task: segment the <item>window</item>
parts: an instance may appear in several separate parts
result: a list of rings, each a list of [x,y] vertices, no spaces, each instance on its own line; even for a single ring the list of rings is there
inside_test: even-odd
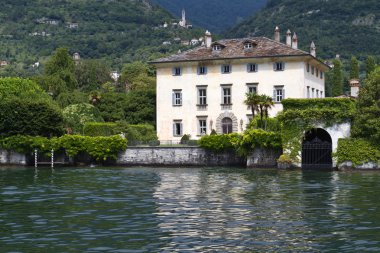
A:
[[[312,88],[312,97],[313,99],[315,97],[315,93],[314,95],[315,88]]]
[[[283,62],[275,62],[273,65],[274,71],[283,71],[285,68],[285,63]]]
[[[221,45],[216,44],[214,45],[213,46],[213,51],[221,51],[222,48]]]
[[[207,122],[206,118],[199,118],[198,121],[198,131],[199,135],[206,135],[207,133]]]
[[[320,91],[320,97],[323,98],[323,91]]]
[[[207,73],[207,67],[203,66],[198,66],[198,67],[197,71],[198,75],[206,75]]]
[[[307,98],[310,98],[310,86],[307,86]]]
[[[222,90],[222,104],[225,105],[230,105],[231,103],[231,87],[223,87]]]
[[[222,65],[221,67],[221,71],[223,74],[230,73],[231,73],[231,65]]]
[[[182,136],[183,134],[182,120],[174,120],[173,125],[173,136]]]
[[[310,65],[311,64],[307,63],[307,71],[309,74],[310,70]]]
[[[317,67],[316,72],[316,77],[319,77],[319,69]]]
[[[232,133],[232,122],[231,118],[226,117],[222,119],[222,130],[223,134],[227,134]]]
[[[250,63],[248,64],[247,65],[247,72],[257,72],[258,70],[258,65],[254,63]]]
[[[325,73],[321,71],[320,74],[320,79],[323,79],[323,74]]]
[[[275,86],[274,89],[273,94],[273,98],[274,102],[278,102],[276,103],[283,101],[281,100],[285,98],[285,91],[283,86]]]
[[[316,93],[316,97],[319,98],[319,90],[317,88]]]
[[[172,97],[172,105],[175,106],[181,106],[182,104],[182,91],[180,90],[173,90]]]
[[[315,69],[315,67],[313,65],[311,68],[311,74],[314,75]]]
[[[198,105],[207,105],[207,91],[206,87],[199,87],[198,90]]]
[[[250,93],[257,93],[257,85],[259,84],[255,83],[248,83],[247,86],[247,92]]]
[[[180,76],[181,74],[181,68],[179,67],[174,67],[172,70],[174,76]]]
[[[249,42],[248,42],[244,44],[244,49],[249,49],[253,48],[253,44]]]

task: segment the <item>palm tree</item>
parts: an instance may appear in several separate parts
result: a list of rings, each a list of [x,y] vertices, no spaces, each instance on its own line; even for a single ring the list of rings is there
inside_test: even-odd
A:
[[[269,113],[269,109],[271,109],[274,105],[274,103],[272,97],[266,95],[262,95],[261,97],[262,99],[263,107],[265,115],[265,126],[264,130],[266,130],[267,126],[267,122]]]
[[[255,111],[258,111],[260,101],[260,97],[259,95],[255,93],[249,92],[250,93],[246,93],[246,98],[244,102],[244,104],[248,105],[250,108],[252,112],[252,119],[253,119],[255,115]]]

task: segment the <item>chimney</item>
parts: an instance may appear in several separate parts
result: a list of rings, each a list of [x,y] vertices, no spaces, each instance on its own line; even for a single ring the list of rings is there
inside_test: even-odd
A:
[[[314,57],[316,57],[316,47],[313,41],[310,46],[310,54]]]
[[[211,33],[207,30],[206,29],[205,36],[205,42],[206,48],[210,48],[212,43],[212,38]]]
[[[291,32],[288,28],[286,35],[286,45],[290,47],[291,47],[292,42],[290,41],[292,41],[291,36]]]
[[[359,94],[360,84],[360,80],[358,79],[353,79],[349,80],[349,81],[351,97],[357,98]]]
[[[298,39],[296,33],[294,32],[292,40],[292,48],[294,49],[298,49]]]
[[[275,41],[280,42],[280,30],[278,26],[275,27],[274,39]]]

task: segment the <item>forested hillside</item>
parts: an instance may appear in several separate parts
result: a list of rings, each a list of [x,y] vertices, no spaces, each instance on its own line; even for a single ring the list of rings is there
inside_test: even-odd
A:
[[[156,57],[168,52],[176,52],[182,47],[177,39],[177,44],[172,39],[178,38],[185,40],[201,36],[204,30],[176,28],[170,26],[166,28],[161,27],[166,22],[171,23],[174,19],[169,12],[144,0],[106,0],[102,1],[84,0],[56,0],[52,1],[40,0],[1,0],[0,5],[0,61],[7,61],[14,68],[28,70],[33,63],[42,61],[58,47],[67,47],[71,53],[78,52],[83,59],[104,59],[116,69],[124,63],[139,60],[145,60]],[[163,41],[170,41],[172,45],[163,45]]]
[[[267,0],[241,0],[237,1],[221,0],[206,0],[208,1],[200,0],[152,0],[171,12],[174,16],[180,17],[183,7],[186,11],[187,18],[192,24],[209,29],[211,32],[216,33],[222,32],[242,21],[243,19],[252,15],[264,6]]]
[[[281,29],[282,35],[285,36],[286,30],[289,29],[296,32],[298,36],[301,49],[308,50],[311,41],[315,42],[319,56],[325,58],[333,58],[336,54],[340,54],[343,58],[347,59],[354,55],[359,57],[367,55],[373,55],[380,56],[380,49],[379,45],[380,37],[380,1],[376,0],[321,0],[315,1],[293,0],[270,0],[267,6],[251,18],[234,27],[225,34],[227,37],[262,36],[273,37],[274,26],[278,25]]]

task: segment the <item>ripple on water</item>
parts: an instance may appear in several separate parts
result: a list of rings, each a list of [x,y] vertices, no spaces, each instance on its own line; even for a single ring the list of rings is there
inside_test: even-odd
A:
[[[378,214],[380,204],[375,193],[380,192],[380,174],[336,173],[313,173],[265,171],[251,171],[239,169],[178,169],[172,168],[82,169],[56,169],[53,176],[51,170],[39,170],[37,180],[33,170],[0,170],[0,244],[3,252],[44,252],[45,248],[52,252],[249,252],[327,252],[333,249],[342,252],[380,252],[380,218]]]

